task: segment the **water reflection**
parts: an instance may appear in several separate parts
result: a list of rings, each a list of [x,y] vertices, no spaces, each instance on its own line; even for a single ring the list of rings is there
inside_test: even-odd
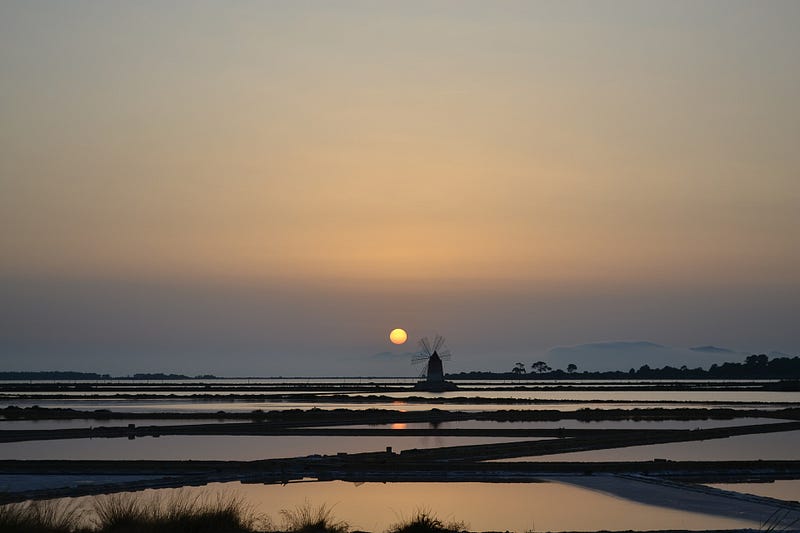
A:
[[[717,461],[778,460],[800,460],[800,431],[747,435],[704,441],[683,442],[598,450],[503,460],[498,461],[518,461],[522,460],[541,461],[648,461],[658,458],[680,461]]]
[[[0,443],[0,459],[88,459],[111,460],[119,459],[138,460],[250,460],[304,456],[316,454],[333,455],[342,452],[350,453],[384,451],[388,446],[397,452],[405,449],[521,441],[532,439],[477,437],[385,437],[345,436],[321,437],[290,436],[180,436],[148,437],[133,439],[85,439]]]
[[[631,420],[587,421],[566,419],[555,421],[503,421],[481,420],[462,420],[438,422],[410,422],[405,424],[405,428],[414,429],[551,429],[555,428],[576,429],[641,429],[645,430],[660,429],[686,429],[727,427],[744,425],[767,424],[789,421],[787,420],[768,418],[740,418],[728,420]],[[344,427],[356,429],[381,428],[393,427],[393,424],[355,424],[344,426],[318,426],[322,427]]]
[[[139,426],[162,426],[225,423],[231,423],[229,419],[133,419],[66,419],[64,420],[0,420],[0,430],[39,430],[68,429],[98,427],[112,427],[127,426],[132,422]]]
[[[797,404],[800,400],[797,391],[769,391],[757,389],[731,389],[720,383],[720,389],[706,390],[577,390],[570,389],[550,390],[496,390],[490,387],[476,390],[460,390],[436,393],[410,390],[394,391],[376,390],[367,392],[344,388],[332,391],[318,392],[320,401],[327,394],[345,395],[355,399],[378,396],[389,399],[387,403],[404,404],[409,397],[437,399],[448,398],[514,399],[560,401],[622,401],[634,403],[672,402],[757,403],[772,403]],[[315,390],[299,387],[293,390],[274,391],[254,390],[212,390],[199,389],[187,391],[166,390],[154,387],[126,393],[134,395],[138,392],[152,396],[158,396],[183,398],[187,401],[197,400],[193,395],[201,394],[206,397],[225,396],[234,393],[239,396],[251,396],[280,395],[270,402],[280,403],[284,400],[291,401],[293,396],[307,394]],[[27,391],[40,397],[57,396],[73,396],[83,398],[96,396],[95,401],[114,401],[113,397],[118,391],[79,391],[62,390],[58,391]],[[25,394],[25,389],[13,392],[0,393],[4,405],[16,403],[13,399],[17,394]],[[299,403],[308,406],[318,403],[315,399]],[[47,403],[55,400],[41,399],[36,401]],[[614,383],[594,384],[614,387]],[[554,382],[553,386],[563,386]],[[573,383],[579,385],[589,383]]]
[[[509,421],[469,420],[438,422],[410,422],[402,424],[356,424],[344,426],[338,425],[333,427],[340,428],[344,427],[356,429],[363,428],[418,429],[455,429],[459,428],[470,429],[534,429],[555,428],[578,429],[686,429],[724,427],[743,425],[777,423],[785,420],[766,418],[739,418],[728,420],[636,420],[600,421],[563,420],[555,421]],[[106,420],[84,419],[50,420],[0,420],[0,430],[37,430],[124,426],[134,422],[138,426],[181,425],[240,422],[227,419],[112,419]]]
[[[545,483],[374,483],[356,484],[341,482],[293,483],[285,486],[269,485],[244,485],[237,483],[213,484],[198,490],[232,492],[243,496],[261,512],[276,518],[281,508],[293,508],[307,501],[315,505],[324,504],[334,507],[335,517],[348,521],[355,530],[380,532],[399,519],[411,517],[416,509],[429,508],[442,519],[466,521],[471,531],[563,531],[689,529],[737,529],[758,527],[757,521],[691,512],[639,503],[558,481]]]
[[[765,483],[747,483],[725,484],[708,484],[708,486],[724,490],[761,496],[796,502],[800,501],[800,480],[776,480],[776,481]]]
[[[140,399],[114,400],[105,399],[35,400],[7,400],[0,402],[0,408],[9,406],[28,407],[37,405],[41,407],[86,410],[104,409],[113,411],[142,413],[157,412],[251,412],[257,410],[271,411],[319,409],[325,410],[344,409],[355,410],[378,409],[401,411],[427,411],[433,409],[468,412],[503,410],[547,410],[576,411],[582,409],[625,409],[658,407],[663,409],[708,408],[713,406],[718,408],[775,410],[798,405],[787,401],[769,404],[739,402],[716,404],[699,403],[686,397],[683,403],[660,403],[655,400],[628,400],[612,403],[597,402],[571,403],[575,399],[563,398],[570,395],[562,395],[563,402],[540,404],[474,403],[404,403],[401,410],[394,401],[358,402],[327,402],[322,398],[313,402],[305,402],[285,400],[251,401],[223,401],[196,399],[144,400]],[[797,400],[797,393],[793,393],[792,399]]]

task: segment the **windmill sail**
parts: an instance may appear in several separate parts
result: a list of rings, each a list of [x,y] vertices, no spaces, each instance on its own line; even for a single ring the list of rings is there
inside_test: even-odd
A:
[[[451,355],[449,350],[445,346],[445,338],[440,335],[436,335],[432,341],[427,337],[422,338],[419,342],[420,352],[412,358],[412,363],[426,363],[426,370],[424,373],[427,382],[432,382],[439,383],[444,382],[444,374],[442,361],[449,359]]]
[[[420,377],[425,379],[415,385],[415,389],[435,392],[439,392],[457,389],[454,384],[445,380],[442,361],[450,359],[451,355],[449,350],[445,345],[445,338],[440,335],[436,335],[432,340],[427,337],[420,339],[419,343],[420,351],[412,357],[412,364],[426,363],[425,368]]]

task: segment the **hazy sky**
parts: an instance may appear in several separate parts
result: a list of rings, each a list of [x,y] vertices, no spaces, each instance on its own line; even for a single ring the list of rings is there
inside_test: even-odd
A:
[[[58,2],[1,0],[0,5],[0,368],[7,369],[210,372],[227,375],[396,373],[403,365],[370,355],[392,350],[386,336],[392,327],[408,328],[412,340],[436,330],[450,338],[451,370],[502,369],[543,357],[549,347],[608,340],[641,339],[676,346],[715,344],[743,351],[800,353],[800,34],[800,1],[466,2]]]

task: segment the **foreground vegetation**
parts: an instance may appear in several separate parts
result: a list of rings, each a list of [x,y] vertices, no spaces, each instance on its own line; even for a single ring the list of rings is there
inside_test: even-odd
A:
[[[249,533],[266,523],[238,498],[214,498],[190,497],[179,491],[173,497],[165,498],[157,496],[147,497],[124,494],[95,497],[83,507],[75,500],[29,502],[0,506],[0,531],[11,533],[150,533],[213,533]]]
[[[239,497],[191,497],[180,491],[170,497],[123,494],[96,497],[82,505],[79,500],[53,500],[0,506],[0,532],[7,533],[269,533],[348,533],[352,530],[349,524],[336,518],[331,507],[324,505],[316,507],[307,502],[293,509],[280,510],[281,523],[276,526],[267,516],[258,514]],[[419,509],[408,519],[403,519],[389,527],[386,533],[456,533],[468,529],[464,522],[444,522],[428,509]]]
[[[444,533],[461,532],[466,531],[468,527],[466,523],[453,521],[445,522],[440,519],[429,509],[418,509],[411,518],[399,522],[390,527],[387,533]]]

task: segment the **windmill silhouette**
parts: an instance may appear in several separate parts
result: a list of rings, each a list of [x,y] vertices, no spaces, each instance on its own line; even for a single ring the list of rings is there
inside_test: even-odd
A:
[[[427,363],[420,377],[426,377],[426,381],[433,382],[439,382],[444,381],[444,375],[442,361],[450,359],[451,355],[450,351],[445,346],[445,338],[440,335],[436,335],[432,341],[427,337],[423,337],[419,342],[420,351],[412,357],[412,364]]]
[[[436,391],[453,390],[457,387],[452,382],[445,381],[442,361],[451,359],[451,352],[445,345],[445,338],[440,335],[436,335],[432,341],[427,337],[423,337],[419,342],[420,351],[412,357],[412,364],[426,363],[420,376],[426,379],[415,384],[415,389],[420,390]]]

